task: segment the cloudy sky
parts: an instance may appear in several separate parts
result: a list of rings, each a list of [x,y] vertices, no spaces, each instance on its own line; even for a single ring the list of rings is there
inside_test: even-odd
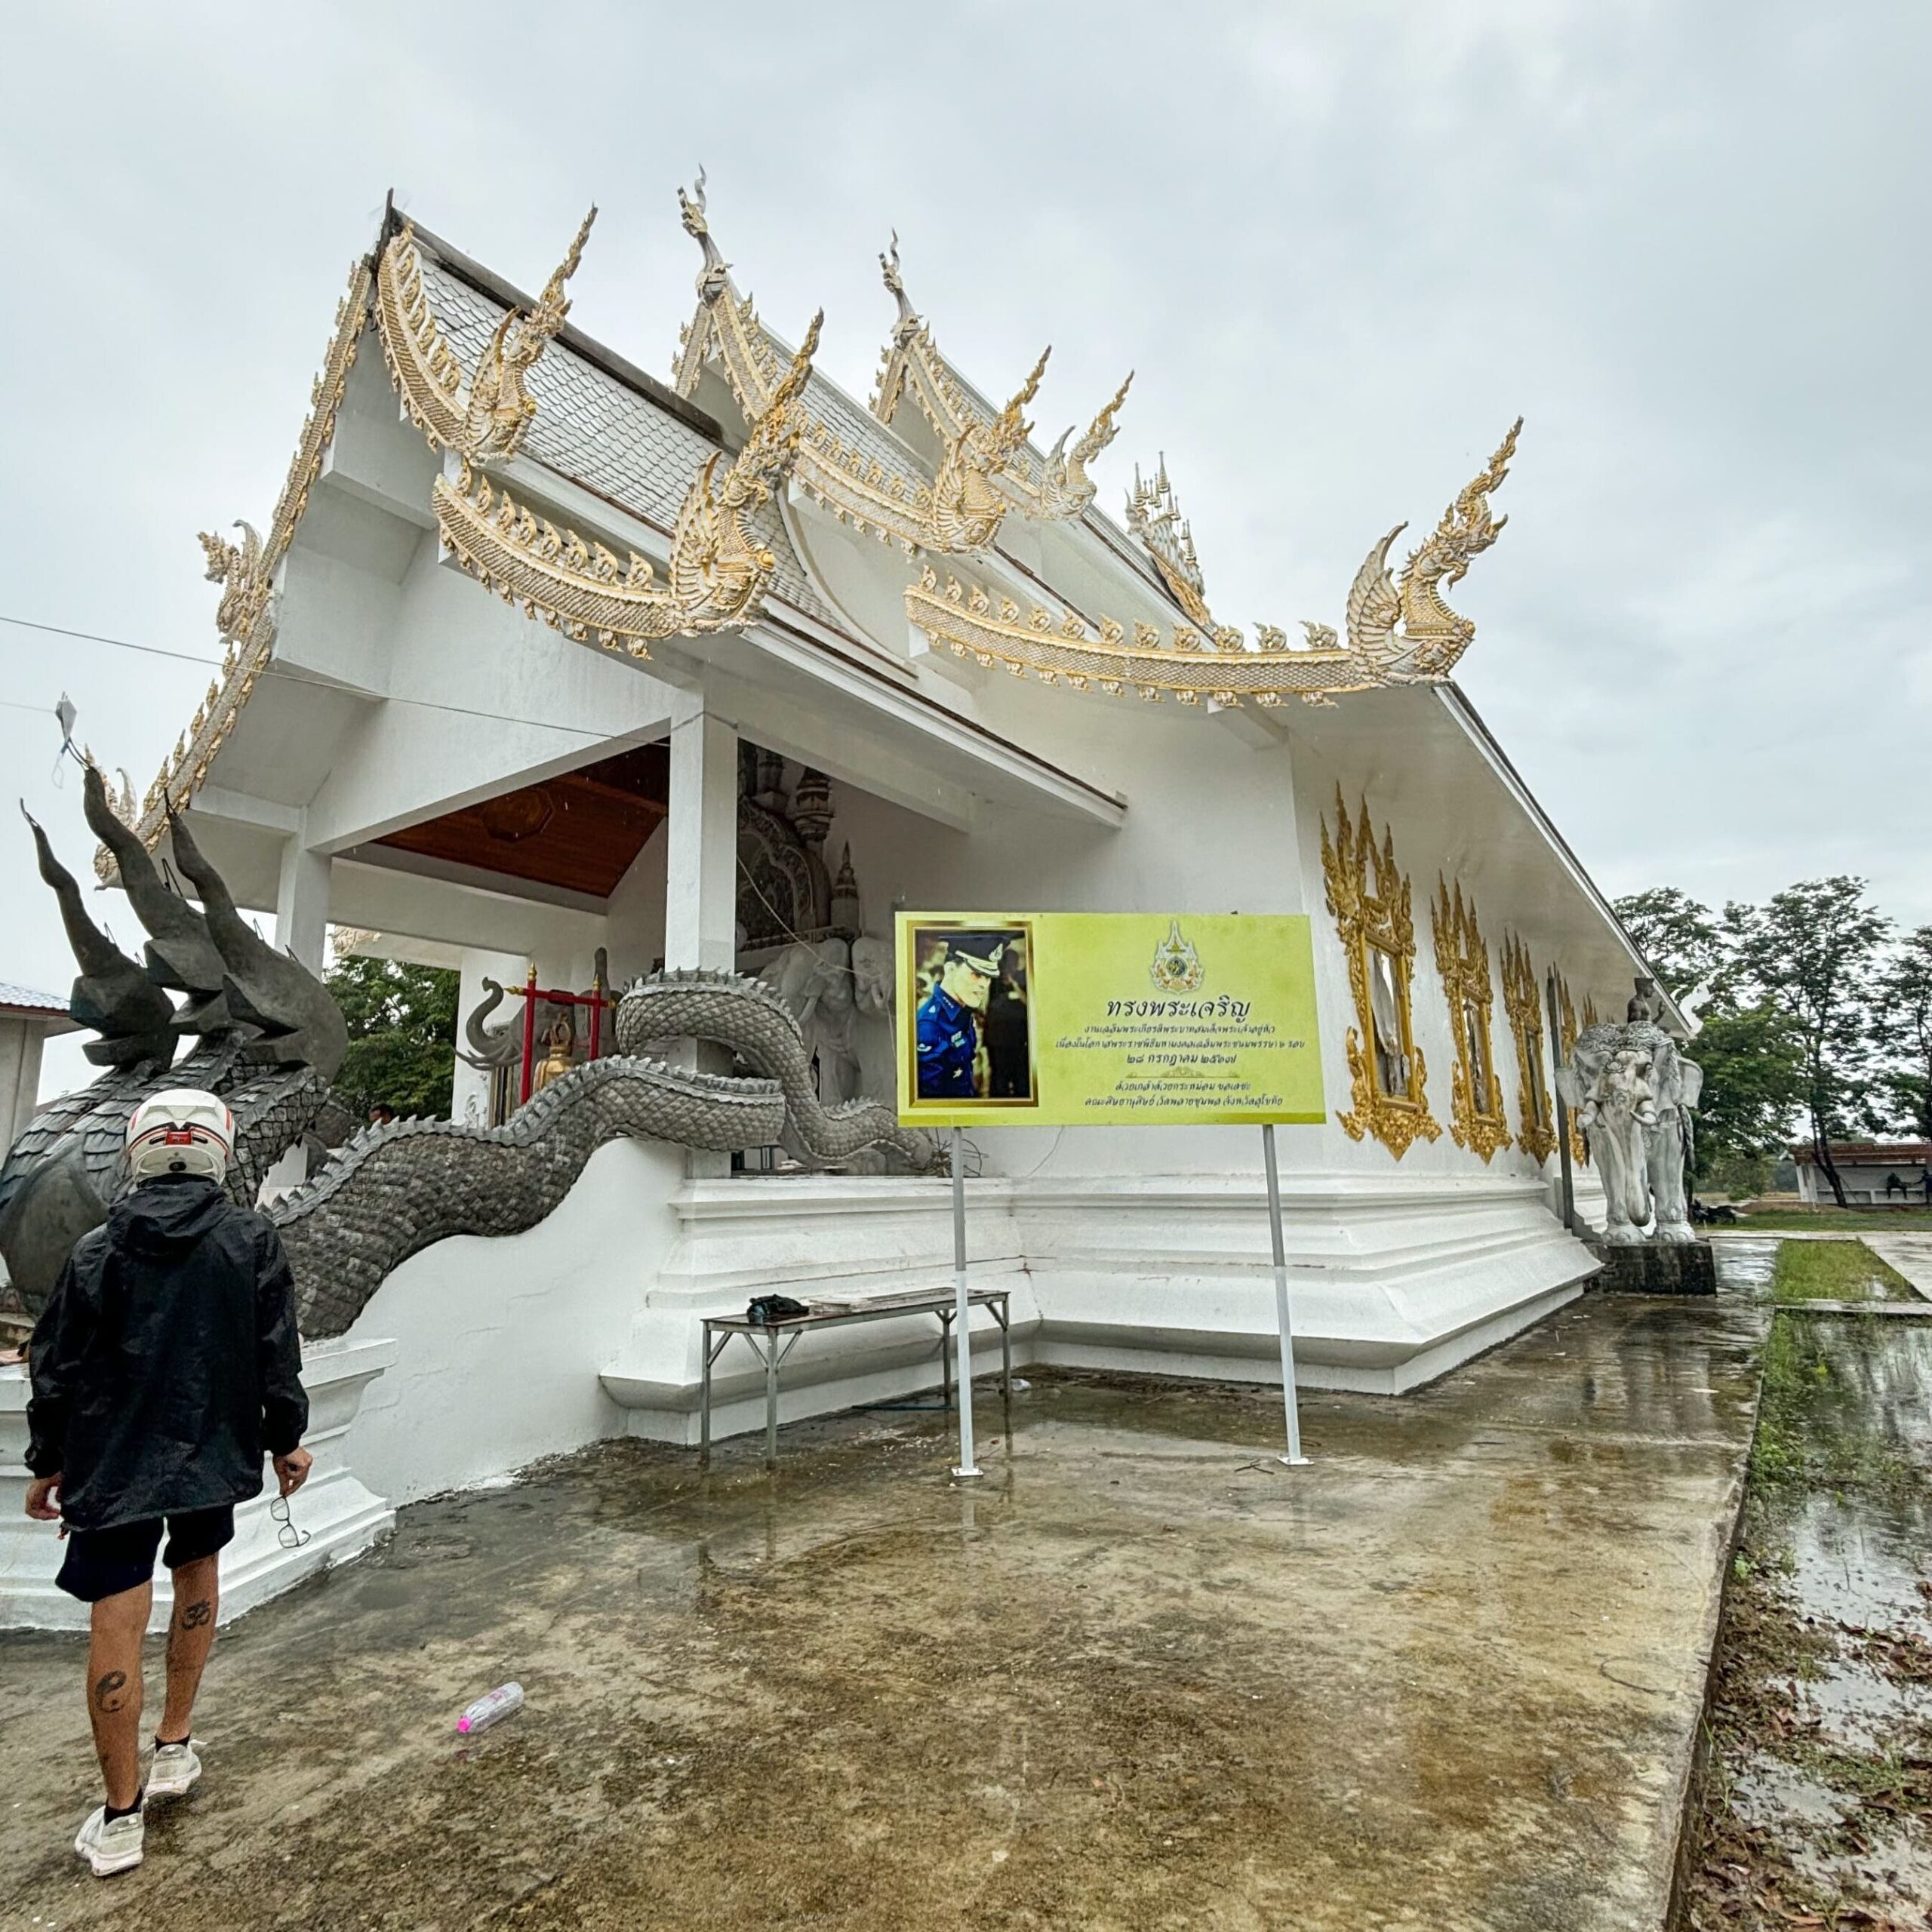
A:
[[[1922,857],[1932,680],[1925,214],[1932,10],[1918,5],[1445,0],[1417,4],[795,5],[107,7],[67,3],[10,14],[0,133],[11,292],[0,315],[0,614],[210,658],[218,656],[195,531],[268,516],[352,257],[370,246],[386,190],[454,243],[534,288],[594,198],[600,221],[572,293],[579,326],[661,374],[691,306],[695,251],[678,227],[674,186],[707,167],[714,231],[774,327],[792,336],[823,304],[823,367],[864,395],[891,316],[874,257],[896,226],[909,291],[953,359],[1002,393],[1051,340],[1041,429],[1086,416],[1130,366],[1140,373],[1103,481],[1114,507],[1135,463],[1165,450],[1219,611],[1242,621],[1333,621],[1367,545],[1398,517],[1428,526],[1520,412],[1527,423],[1501,508],[1511,525],[1457,599],[1479,627],[1461,680],[1598,881],[1612,894],[1669,880],[1709,900],[1761,897],[1798,877],[1855,871],[1903,920],[1932,921],[1932,873]],[[75,775],[57,785],[51,706],[64,688],[97,755],[146,786],[207,683],[204,669],[0,624],[0,752],[11,785],[83,862]],[[0,829],[0,977],[62,990],[72,971],[20,832]]]

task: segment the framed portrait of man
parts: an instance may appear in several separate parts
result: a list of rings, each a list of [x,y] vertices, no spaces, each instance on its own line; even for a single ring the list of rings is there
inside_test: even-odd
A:
[[[934,920],[912,924],[909,934],[914,1011],[906,1034],[907,1113],[915,1115],[924,1107],[936,1112],[963,1106],[1030,1109],[1039,1103],[1032,1017],[1034,949],[1030,921],[992,924]]]

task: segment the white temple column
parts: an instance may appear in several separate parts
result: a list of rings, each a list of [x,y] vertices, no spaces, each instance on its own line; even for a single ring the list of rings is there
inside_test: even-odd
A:
[[[736,727],[701,705],[676,720],[671,731],[664,955],[667,969],[698,968],[729,972],[736,964],[737,808],[737,735]]]
[[[328,918],[332,860],[328,854],[305,848],[298,836],[290,838],[283,848],[276,906],[276,945],[319,976],[325,970],[325,939]]]
[[[737,918],[737,734],[735,725],[714,714],[701,701],[675,718],[670,737],[664,952],[666,970],[699,968],[730,972],[735,968]],[[727,1071],[731,1057],[727,1049],[699,1044],[683,1046],[679,1056],[685,1065],[707,1072]],[[694,1179],[729,1175],[728,1154],[692,1150],[687,1155],[688,1171]]]
[[[508,1025],[520,1041],[524,1001],[513,995],[525,985],[528,961],[523,956],[466,947],[462,950],[457,1018],[459,1052],[454,1064],[451,1118],[484,1127],[488,1125],[491,1078],[488,1071],[473,1066],[460,1056],[468,1046],[462,1032],[469,1016],[487,995],[482,982],[485,977],[494,979],[511,995],[499,1003],[485,1024],[492,1031]],[[517,1098],[514,1089],[509,1097],[513,1106]]]

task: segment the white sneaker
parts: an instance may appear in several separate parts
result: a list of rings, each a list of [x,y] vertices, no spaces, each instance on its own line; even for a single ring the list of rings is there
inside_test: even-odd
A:
[[[95,1876],[103,1878],[138,1866],[143,1860],[144,1818],[139,1810],[109,1822],[104,1806],[96,1810],[85,1822],[75,1841],[75,1852],[88,1860]]]
[[[191,1738],[185,1743],[164,1745],[156,1743],[146,1786],[146,1797],[149,1799],[183,1796],[201,1774],[203,1765],[194,1747],[196,1741]]]

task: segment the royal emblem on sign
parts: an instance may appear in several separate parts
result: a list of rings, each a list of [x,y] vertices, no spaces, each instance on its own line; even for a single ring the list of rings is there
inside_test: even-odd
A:
[[[1157,989],[1170,993],[1190,992],[1201,986],[1205,972],[1195,947],[1183,936],[1177,918],[1171,922],[1169,934],[1157,946],[1150,971],[1150,980]]]

